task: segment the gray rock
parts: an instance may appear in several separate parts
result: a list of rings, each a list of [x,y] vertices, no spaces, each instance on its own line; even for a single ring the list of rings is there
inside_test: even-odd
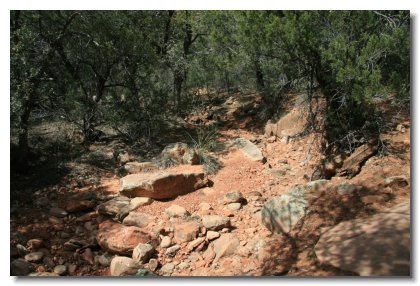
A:
[[[57,217],[57,218],[61,218],[67,216],[68,214],[68,212],[63,209],[55,207],[54,207],[52,208],[51,208],[49,212],[50,212],[51,215]]]
[[[110,254],[106,253],[104,254],[95,256],[95,262],[96,262],[103,266],[108,267],[110,265],[112,258],[112,256]]]
[[[232,203],[227,205],[227,209],[229,209],[231,211],[236,211],[240,210],[242,206],[241,203]]]
[[[131,275],[136,274],[138,270],[141,267],[132,259],[127,257],[117,256],[112,259],[110,266],[110,272],[111,276],[116,276]]]
[[[300,187],[296,187],[291,189],[288,193],[280,196],[275,197],[268,201],[263,207],[261,212],[262,220],[263,224],[271,231],[277,233],[289,233],[296,223],[302,218],[306,215],[306,211],[308,206],[308,202],[305,196],[305,190]]]
[[[158,268],[159,264],[159,261],[157,259],[153,258],[149,260],[148,265],[149,269],[154,272]]]
[[[168,256],[174,256],[176,253],[181,247],[178,245],[174,245],[174,246],[167,248],[166,252],[164,253]]]
[[[204,227],[205,227],[209,230],[211,230],[216,231],[230,226],[230,220],[228,217],[217,215],[205,215],[207,216],[203,216],[202,220]]]
[[[233,144],[232,144],[234,148],[238,148],[243,154],[253,161],[255,161],[265,163],[266,159],[262,154],[261,150],[255,145],[248,140],[244,138],[238,138],[233,141]]]
[[[44,253],[39,251],[40,252],[33,252],[26,255],[25,256],[25,260],[31,262],[37,262],[41,261],[44,255]]]
[[[67,270],[67,266],[65,265],[58,265],[56,266],[55,266],[53,271],[55,271],[53,272],[61,276],[62,275],[66,274]]]
[[[178,265],[178,269],[182,269],[180,270],[186,269],[190,267],[190,264],[186,262],[182,262]]]
[[[13,260],[10,265],[11,275],[14,276],[26,276],[28,275],[35,270],[34,266],[30,263],[22,259],[15,259],[17,260]]]
[[[140,268],[142,269],[138,269],[137,274],[136,272],[135,276],[157,276],[154,273],[146,269]]]
[[[148,225],[150,217],[149,215],[145,213],[131,212],[130,212],[127,217],[124,218],[123,223],[125,225],[129,226],[133,226],[144,227]]]
[[[162,240],[160,244],[160,247],[165,248],[169,247],[169,245],[170,247],[172,243],[172,239],[168,236],[163,236]]]
[[[132,257],[133,259],[134,260],[139,263],[147,263],[147,262],[153,254],[155,250],[152,245],[148,244],[139,244],[134,248]]]
[[[358,219],[350,221],[344,221],[324,232],[321,236],[314,249],[318,260],[322,263],[329,264],[341,269],[355,272],[362,276],[410,276],[411,272],[411,248],[410,225],[410,202],[402,203],[382,213],[376,214],[368,218]]]
[[[168,264],[163,265],[161,269],[162,272],[166,274],[171,274],[175,268],[175,267],[174,263],[166,263]]]
[[[222,204],[226,205],[227,204],[236,203],[240,203],[244,200],[243,195],[241,192],[236,191],[234,192],[226,193],[222,198],[221,200]]]

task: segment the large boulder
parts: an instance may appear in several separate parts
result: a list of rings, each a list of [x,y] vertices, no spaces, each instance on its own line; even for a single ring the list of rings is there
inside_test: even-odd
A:
[[[144,173],[128,175],[120,180],[120,194],[130,197],[147,197],[155,199],[167,199],[172,198],[192,192],[207,185],[208,181],[201,167],[199,172],[198,168],[197,171],[180,173],[176,172],[166,172]]]
[[[315,247],[315,252],[321,263],[329,264],[341,269],[355,272],[362,276],[410,276],[410,254],[411,250],[410,225],[410,203],[403,203],[394,207],[383,213],[379,213],[368,218],[359,219],[342,222],[323,233]]]
[[[263,155],[260,149],[254,144],[248,140],[244,138],[236,138],[232,143],[232,147],[235,148],[239,149],[244,155],[253,161],[265,163],[266,159]]]
[[[98,232],[96,238],[99,245],[105,250],[111,253],[126,255],[131,255],[135,247],[140,243],[146,243],[151,240],[150,236],[139,228],[134,226],[126,226],[110,221],[103,221],[99,226]]]
[[[326,180],[318,180],[310,182],[305,185],[297,186],[292,188],[285,194],[277,196],[266,202],[261,211],[262,223],[271,231],[275,233],[289,233],[293,228],[306,214],[311,200],[320,196],[325,186],[330,181]]]

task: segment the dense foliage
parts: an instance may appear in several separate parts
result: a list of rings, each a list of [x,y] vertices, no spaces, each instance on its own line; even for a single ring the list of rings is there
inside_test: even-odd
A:
[[[409,108],[410,72],[410,16],[409,11],[99,11],[11,11],[11,124],[18,131],[21,162],[23,166],[28,152],[28,132],[31,116],[39,115],[65,118],[80,127],[87,143],[97,139],[97,127],[105,124],[130,139],[151,138],[158,132],[167,116],[187,114],[195,104],[197,91],[211,94],[222,92],[258,92],[262,95],[264,106],[259,115],[263,121],[273,116],[281,102],[282,95],[290,91],[307,92],[310,104],[314,94],[320,94],[326,100],[325,121],[326,138],[331,145],[342,147],[343,140],[361,141],[378,131],[380,122],[375,111],[375,99],[394,95],[392,103]]]

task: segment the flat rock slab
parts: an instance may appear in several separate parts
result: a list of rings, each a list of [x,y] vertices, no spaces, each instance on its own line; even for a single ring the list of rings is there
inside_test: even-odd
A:
[[[134,248],[140,243],[146,243],[150,240],[150,236],[138,227],[132,226],[126,226],[110,221],[104,221],[99,225],[99,229],[96,238],[99,245],[105,250],[111,253],[126,255],[131,255]]]
[[[123,177],[120,181],[120,194],[130,197],[147,197],[155,199],[168,199],[178,197],[176,196],[187,194],[207,185],[208,181],[203,171],[198,171],[196,172],[159,172],[134,174]]]
[[[315,247],[315,252],[319,260],[323,263],[329,264],[341,269],[355,272],[362,276],[410,276],[410,254],[411,250],[410,225],[410,203],[402,203],[390,209],[386,212],[377,214],[367,219],[359,219],[342,222],[325,232],[321,237]]]
[[[253,161],[265,163],[266,159],[263,155],[260,149],[254,144],[248,140],[244,138],[238,138],[234,140],[233,141],[230,147],[239,149],[244,155]]]

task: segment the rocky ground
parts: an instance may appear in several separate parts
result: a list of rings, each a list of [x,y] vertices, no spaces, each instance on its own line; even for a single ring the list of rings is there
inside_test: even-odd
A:
[[[11,275],[51,276],[62,275],[90,276],[151,275],[178,276],[250,276],[273,275],[306,276],[355,275],[409,275],[410,257],[410,206],[410,124],[407,120],[399,122],[393,130],[381,135],[390,152],[369,154],[363,149],[358,150],[363,159],[350,157],[343,159],[336,171],[337,175],[328,180],[310,180],[313,171],[321,159],[318,152],[321,143],[314,134],[293,138],[300,127],[289,110],[291,120],[279,124],[284,132],[290,127],[290,133],[263,134],[251,131],[246,126],[250,121],[248,116],[238,124],[221,132],[220,149],[212,153],[222,164],[222,168],[214,175],[205,175],[202,166],[194,164],[194,154],[182,150],[182,164],[166,169],[159,169],[152,163],[128,163],[125,168],[132,174],[121,178],[103,169],[97,170],[97,177],[89,178],[81,171],[73,177],[78,178],[65,186],[40,189],[30,194],[18,195],[11,208]],[[234,99],[228,99],[225,120],[232,119],[240,106]],[[362,168],[353,176],[348,176],[352,159]],[[195,116],[194,121],[212,121],[206,113],[202,118]]]

